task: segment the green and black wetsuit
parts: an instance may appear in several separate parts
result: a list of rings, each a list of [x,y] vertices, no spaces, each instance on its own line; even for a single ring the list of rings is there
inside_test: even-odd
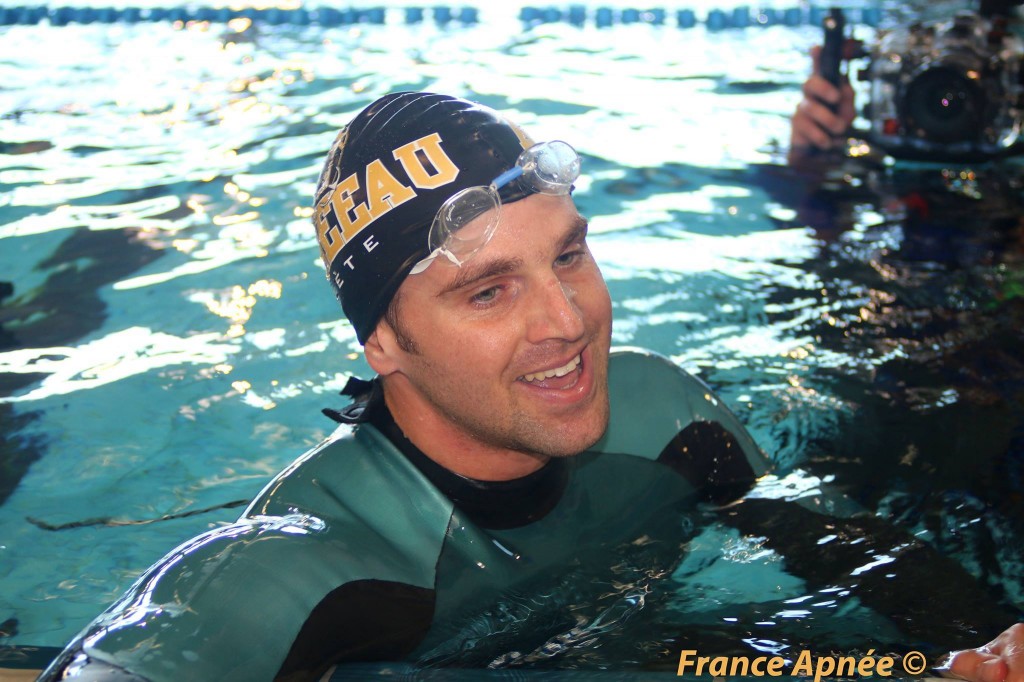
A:
[[[148,681],[314,679],[334,664],[359,661],[411,661],[428,665],[487,665],[491,657],[544,635],[511,627],[501,617],[516,596],[540,594],[582,565],[611,561],[618,548],[655,542],[670,543],[678,530],[680,510],[704,500],[723,502],[742,494],[768,467],[747,432],[704,384],[663,359],[645,352],[614,352],[610,362],[611,424],[595,448],[571,458],[554,459],[537,472],[518,480],[486,483],[463,478],[436,465],[404,438],[374,391],[345,411],[345,420],[363,423],[341,429],[275,477],[235,524],[207,532],[179,546],[146,572],[126,594],[84,630],[44,674],[44,680],[100,674],[101,678]],[[679,544],[665,548],[677,561]]]

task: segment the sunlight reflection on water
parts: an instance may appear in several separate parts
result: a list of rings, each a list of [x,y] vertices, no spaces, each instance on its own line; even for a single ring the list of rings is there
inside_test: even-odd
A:
[[[964,288],[928,251],[916,261],[909,255],[922,241],[903,225],[907,214],[892,195],[852,199],[839,230],[830,218],[820,224],[771,181],[818,29],[777,27],[718,32],[638,25],[602,29],[553,24],[526,30],[514,19],[468,27],[410,26],[319,28],[156,24],[2,28],[0,111],[4,111],[0,165],[0,278],[15,285],[0,328],[14,340],[0,350],[0,406],[19,419],[18,439],[39,438],[39,452],[1,508],[0,621],[16,613],[20,629],[13,643],[60,646],[161,554],[187,536],[234,518],[232,510],[158,524],[51,533],[23,521],[29,516],[57,523],[88,517],[148,518],[252,496],[270,476],[331,430],[318,409],[342,402],[336,394],[350,374],[368,374],[355,338],[326,286],[309,222],[310,198],[324,153],[350,115],[388,90],[428,89],[469,96],[508,113],[537,139],[566,139],[582,152],[585,170],[574,195],[591,222],[592,246],[615,298],[615,343],[650,347],[703,376],[742,417],[760,443],[783,467],[824,462],[857,482],[863,454],[842,440],[863,416],[900,409],[925,416],[978,408],[980,423],[991,423],[989,408],[1014,389],[948,378],[911,380],[991,332],[1006,333],[998,321],[984,328],[968,312],[1012,300],[1013,272],[982,258],[967,262]],[[718,595],[703,601],[682,593],[677,604],[698,624],[736,617],[741,604],[777,599],[777,617],[798,619],[804,610],[779,606],[808,596],[802,582],[779,569],[777,556],[750,539],[711,526],[676,573]],[[864,495],[869,504],[923,526],[907,472],[931,480],[901,441],[890,476],[911,489]],[[821,471],[801,471],[773,482],[781,490],[822,480]],[[922,342],[913,321],[924,318],[938,329]],[[986,374],[966,361],[959,376]],[[757,596],[763,577],[778,590]],[[739,563],[765,572],[733,574]],[[991,534],[1007,532],[995,514]],[[1020,557],[1009,554],[996,560],[1009,567]]]

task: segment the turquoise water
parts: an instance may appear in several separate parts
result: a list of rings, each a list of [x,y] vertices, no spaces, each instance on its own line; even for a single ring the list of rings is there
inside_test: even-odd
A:
[[[584,173],[575,196],[592,226],[592,245],[615,300],[614,342],[658,350],[711,384],[747,424],[784,477],[773,497],[802,496],[827,484],[888,523],[908,530],[965,566],[1009,612],[1024,609],[1024,353],[1021,348],[1024,241],[1018,166],[890,167],[851,162],[820,175],[786,169],[781,151],[818,29],[778,27],[716,32],[642,25],[602,29],[555,24],[525,30],[510,13],[475,26],[394,25],[339,28],[147,24],[0,27],[0,280],[14,284],[0,313],[0,644],[61,646],[127,587],[141,571],[182,540],[237,516],[230,503],[252,497],[274,473],[331,431],[319,409],[343,402],[336,394],[349,375],[368,373],[326,282],[307,215],[317,172],[337,129],[364,105],[390,90],[434,90],[470,97],[506,112],[539,139],[565,138],[584,154]],[[784,605],[814,592],[752,534],[738,535],[706,518],[679,570],[674,626],[762,650],[797,641],[800,624],[813,621],[847,645],[900,640],[861,612],[856,596],[814,601],[815,609]],[[962,634],[935,631],[936,646]]]

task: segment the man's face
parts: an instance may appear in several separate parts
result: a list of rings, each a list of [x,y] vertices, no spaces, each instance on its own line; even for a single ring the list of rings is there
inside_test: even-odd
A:
[[[459,268],[440,257],[424,272],[408,277],[401,287],[398,320],[415,347],[398,352],[397,368],[419,405],[417,418],[434,419],[483,446],[543,456],[567,456],[583,451],[603,435],[608,419],[607,368],[611,326],[611,305],[607,288],[586,243],[586,225],[570,197],[536,194],[502,207],[500,222],[491,241]]]

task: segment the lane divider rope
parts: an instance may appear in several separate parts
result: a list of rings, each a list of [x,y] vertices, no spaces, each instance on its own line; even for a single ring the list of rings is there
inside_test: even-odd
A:
[[[472,25],[480,22],[480,10],[473,6],[452,7],[448,6],[395,8],[373,7],[351,8],[324,7],[287,9],[273,8],[269,9],[183,6],[173,7],[87,7],[28,5],[0,8],[0,25],[32,25],[46,23],[57,27],[71,24],[163,22],[197,22],[224,23],[243,18],[256,23],[271,25],[324,26],[400,23],[415,24],[430,20],[440,25]],[[591,25],[599,27],[635,24],[667,25],[673,23],[679,28],[705,27],[710,30],[741,29],[781,25],[793,27],[804,25],[820,26],[829,9],[823,6],[755,9],[745,6],[728,9],[710,9],[701,17],[692,9],[673,10],[599,7],[590,9],[582,5],[571,5],[567,7],[523,7],[518,16],[526,27],[552,23],[566,23],[580,27]],[[879,7],[857,7],[845,10],[848,22],[877,27],[883,18]]]

